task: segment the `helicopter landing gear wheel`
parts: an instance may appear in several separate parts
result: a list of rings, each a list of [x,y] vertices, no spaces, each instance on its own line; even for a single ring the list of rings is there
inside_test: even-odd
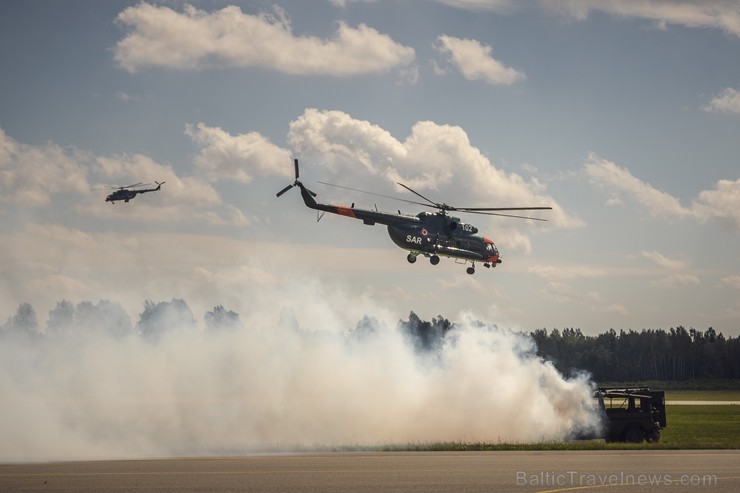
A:
[[[440,261],[440,260],[439,256],[435,255],[432,255],[430,258],[430,263],[433,265],[437,265]]]
[[[475,269],[472,265],[471,267],[468,267],[466,271],[468,274],[473,275],[475,273]]]
[[[409,253],[407,257],[407,261],[412,264],[416,262],[417,258],[417,256],[411,253]]]

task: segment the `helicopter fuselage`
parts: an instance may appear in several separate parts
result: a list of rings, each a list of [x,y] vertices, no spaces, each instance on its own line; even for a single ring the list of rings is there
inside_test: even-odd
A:
[[[410,224],[398,226],[389,224],[387,227],[390,238],[396,245],[417,255],[422,254],[429,257],[439,255],[473,261],[489,262],[495,265],[499,259],[499,253],[494,243],[490,239],[461,231],[449,230],[450,226],[456,222],[448,221],[441,228],[433,222],[423,221],[420,225]],[[440,219],[455,219],[444,216]]]
[[[158,191],[161,189],[161,185],[165,182],[156,182],[158,186],[156,188],[146,189],[132,189],[128,187],[121,187],[106,197],[105,201],[113,204],[117,201],[122,200],[127,203],[134,198],[139,194]]]
[[[342,206],[318,203],[303,185],[299,184],[304,202],[310,208],[361,220],[368,225],[381,224],[386,225],[391,240],[398,246],[410,252],[409,261],[411,262],[420,254],[431,258],[439,256],[444,256],[466,260],[473,262],[479,261],[494,266],[501,262],[498,249],[491,239],[476,235],[477,228],[443,212],[422,212],[416,215],[398,214],[373,210]]]
[[[119,189],[121,190],[117,190],[106,197],[106,202],[113,202],[122,200],[128,203],[130,199],[135,198],[138,192],[133,190],[123,189]]]

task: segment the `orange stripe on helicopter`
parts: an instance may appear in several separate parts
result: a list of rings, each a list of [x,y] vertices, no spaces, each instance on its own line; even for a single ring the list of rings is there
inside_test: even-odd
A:
[[[499,254],[497,254],[489,257],[485,259],[486,261],[491,262],[496,262],[500,258]],[[487,237],[483,237],[484,244],[485,243],[489,243],[495,246],[494,242],[488,238]]]
[[[342,206],[337,206],[337,212],[339,215],[348,216],[346,217],[356,218],[354,211],[350,208]]]

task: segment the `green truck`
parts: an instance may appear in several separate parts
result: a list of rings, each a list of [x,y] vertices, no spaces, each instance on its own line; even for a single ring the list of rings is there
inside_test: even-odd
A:
[[[596,390],[594,396],[598,401],[604,424],[604,431],[603,438],[609,442],[625,442],[640,443],[644,441],[653,442],[659,442],[662,429],[666,428],[665,396],[663,391],[652,390],[646,387],[601,387]]]

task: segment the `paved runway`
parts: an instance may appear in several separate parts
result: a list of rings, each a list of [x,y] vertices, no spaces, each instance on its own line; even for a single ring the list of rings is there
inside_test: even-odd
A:
[[[627,491],[644,492],[667,491],[740,491],[740,450],[726,451],[581,451],[495,452],[343,453],[264,455],[216,458],[183,458],[156,460],[74,462],[0,465],[0,491],[88,492],[149,491],[165,492],[206,491],[322,492],[408,491],[427,492],[444,491],[519,492],[548,491]]]

